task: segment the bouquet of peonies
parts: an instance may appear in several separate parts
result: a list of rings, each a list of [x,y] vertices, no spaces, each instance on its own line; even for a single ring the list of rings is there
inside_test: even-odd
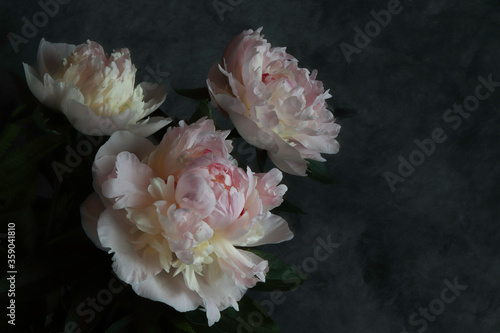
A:
[[[301,213],[300,209],[283,198],[288,186],[281,184],[283,172],[328,183],[334,182],[322,163],[326,160],[320,154],[337,154],[339,147],[336,138],[340,128],[325,101],[332,96],[316,78],[317,72],[298,67],[298,61],[283,48],[271,47],[258,30],[246,30],[228,44],[219,63],[214,64],[208,73],[207,87],[189,90],[176,90],[179,94],[198,100],[199,107],[189,120],[168,119],[159,108],[166,98],[165,87],[146,82],[135,85],[135,70],[128,49],[119,49],[108,55],[98,43],[91,41],[77,46],[40,40],[36,69],[24,63],[27,86],[38,102],[32,99],[12,113],[0,137],[3,170],[9,173],[3,184],[11,193],[2,197],[2,208],[14,222],[38,228],[30,249],[39,251],[39,257],[53,256],[37,270],[37,255],[27,255],[25,262],[15,263],[19,274],[30,275],[30,279],[17,285],[21,295],[41,284],[46,292],[46,310],[40,327],[76,332],[99,328],[118,333],[137,322],[147,326],[144,331],[167,328],[179,332],[231,331],[274,332],[277,328],[267,315],[259,321],[249,319],[254,312],[264,313],[264,309],[244,295],[248,288],[265,291],[290,290],[301,284],[305,278],[273,255],[252,249],[260,245],[278,243],[292,239],[293,235],[286,221],[276,213],[280,211]],[[255,172],[231,155],[235,138],[254,146],[259,172]],[[211,108],[216,108],[234,124],[233,130],[219,130],[213,118]],[[50,196],[40,196],[34,183],[46,182]],[[53,268],[66,264],[64,276],[51,277]],[[276,167],[264,173],[267,155]],[[12,194],[11,186],[19,178],[25,179]],[[108,267],[110,258],[96,248],[112,254],[112,271]],[[81,226],[74,228],[65,221],[81,221]],[[106,289],[94,290],[105,281]]]

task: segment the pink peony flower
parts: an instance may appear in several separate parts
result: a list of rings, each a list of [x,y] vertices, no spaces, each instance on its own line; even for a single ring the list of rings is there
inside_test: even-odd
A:
[[[115,50],[110,56],[106,55],[101,45],[92,41],[77,46],[68,44],[60,43],[53,44],[42,39],[39,46],[38,55],[38,71],[27,64],[23,64],[28,85],[33,94],[46,106],[61,111],[75,128],[84,134],[93,135],[109,135],[118,130],[126,130],[141,136],[149,136],[169,123],[170,119],[162,117],[156,117],[143,119],[159,107],[165,99],[166,93],[163,87],[150,83],[144,82],[134,88],[136,68],[131,62],[129,50],[123,49]]]
[[[325,153],[331,154],[339,152],[339,144],[335,139],[340,129],[333,116],[326,108],[326,99],[332,96],[324,90],[322,82],[316,80],[317,71],[310,72],[306,69],[298,67],[296,59],[285,52],[285,48],[273,48],[260,34],[262,27],[256,31],[246,30],[228,44],[220,64],[214,64],[209,73],[207,83],[213,102],[223,113],[227,113],[242,137],[251,144],[259,148],[267,150],[271,159],[281,170],[294,175],[306,175],[307,163],[306,159],[325,161],[320,154]]]
[[[84,202],[81,209],[83,228],[96,245],[113,253],[113,268],[119,278],[130,284],[138,295],[168,304],[179,311],[191,311],[201,305],[206,309],[209,325],[219,320],[221,310],[231,306],[238,310],[238,302],[248,288],[265,279],[268,263],[253,253],[236,248],[283,242],[294,237],[284,219],[268,211],[281,204],[283,195],[287,189],[285,185],[278,185],[283,175],[276,168],[265,174],[255,174],[237,167],[229,154],[232,148],[230,142],[226,138],[229,132],[216,131],[212,121],[203,119],[189,126],[181,121],[179,127],[169,129],[158,147],[146,139],[125,131],[115,132],[97,153],[93,167],[95,193]]]

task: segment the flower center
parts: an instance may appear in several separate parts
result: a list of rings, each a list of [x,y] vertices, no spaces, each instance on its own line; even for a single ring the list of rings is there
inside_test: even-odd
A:
[[[268,73],[263,73],[262,76],[262,83],[263,81],[266,85],[272,81],[276,79]]]
[[[209,167],[209,171],[211,175],[211,180],[219,184],[225,188],[225,190],[229,191],[233,184],[232,183],[232,177],[231,177],[229,168],[227,166],[220,163],[212,163]]]

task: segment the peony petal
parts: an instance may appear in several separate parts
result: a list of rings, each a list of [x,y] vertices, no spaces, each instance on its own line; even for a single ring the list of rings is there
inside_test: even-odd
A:
[[[129,109],[113,116],[97,116],[88,106],[73,99],[64,99],[62,103],[62,111],[66,116],[72,125],[79,131],[88,135],[110,135],[116,131],[123,129],[135,115],[133,111]]]
[[[321,153],[334,154],[339,151],[339,143],[336,141],[334,136],[328,135],[323,135],[311,136],[299,133],[293,136],[294,140],[295,139],[307,148],[313,150],[317,151]]]
[[[208,75],[207,82],[207,86],[211,94],[221,94],[226,92],[229,86],[228,78],[222,72],[220,68],[220,64],[216,63],[211,68]],[[216,102],[215,98],[211,98],[212,102]]]
[[[109,253],[114,253],[113,260],[113,268],[118,277],[125,282],[133,285],[150,277],[158,274],[162,269],[158,256],[143,256],[135,250],[133,243],[137,237],[133,232],[137,230],[135,226],[127,220],[125,210],[114,210],[108,207],[101,215],[98,221],[98,225],[97,232],[103,248],[110,248]]]
[[[282,139],[276,134],[274,134],[276,142],[278,146],[278,152],[269,151],[269,156],[275,165],[283,171],[292,174],[302,176],[306,176],[307,162],[301,157],[300,153],[289,144]]]
[[[159,117],[152,117],[143,120],[135,124],[130,124],[125,126],[124,129],[134,134],[139,136],[146,137],[155,133],[173,121],[169,118]]]
[[[166,181],[161,178],[157,177],[150,180],[151,183],[148,187],[148,191],[154,199],[158,201],[165,200],[166,202],[173,203],[175,202],[175,178],[170,175]]]
[[[265,131],[258,127],[256,123],[247,117],[237,113],[231,112],[229,114],[232,121],[237,129],[239,133],[245,141],[259,148],[267,150],[271,152],[277,152],[279,148],[275,140],[275,133],[271,134]]]
[[[176,193],[176,199],[181,208],[188,208],[193,210],[200,214],[204,218],[210,215],[214,209],[216,204],[216,200],[213,191],[208,185],[204,177],[195,172],[187,172],[182,175],[177,184]]]
[[[305,161],[292,161],[283,159],[279,154],[269,153],[269,156],[273,163],[281,170],[290,174],[300,176],[307,176],[306,172],[308,163],[304,160]]]
[[[107,180],[113,176],[116,160],[116,155],[123,151],[128,151],[141,159],[148,154],[154,149],[154,145],[148,140],[142,137],[137,136],[131,133],[123,131],[119,131],[114,133],[105,144],[101,146],[96,155],[92,169],[94,178],[93,185],[96,192],[102,195],[102,184]],[[109,198],[101,197],[105,205],[108,206],[110,201]]]
[[[38,69],[41,76],[43,76],[47,73],[50,75],[54,74],[63,64],[63,60],[68,56],[75,50],[76,46],[71,44],[61,43],[51,43],[42,38],[39,45],[37,59]]]
[[[138,85],[142,88],[144,96],[143,101],[145,102],[144,109],[145,111],[144,116],[148,115],[154,111],[165,101],[167,94],[164,86],[158,84],[147,82],[143,82]]]
[[[234,280],[237,285],[243,288],[251,288],[259,281],[265,282],[265,274],[269,269],[267,261],[250,252],[236,249],[233,245],[227,243],[228,245],[217,246],[215,250],[218,256],[220,266],[224,273],[230,276],[232,280]]]
[[[127,151],[137,156],[141,160],[151,153],[155,148],[154,144],[146,138],[139,136],[133,134],[127,131],[119,131],[112,134],[108,141],[99,149],[96,155],[96,162],[103,156],[114,156],[118,155],[121,151]]]
[[[55,98],[48,88],[46,88],[40,79],[39,75],[34,68],[24,63],[23,64],[28,87],[31,91],[40,102],[46,106],[52,109],[58,109],[58,107]]]
[[[251,241],[248,237],[244,237],[238,241],[234,242],[235,245],[240,246],[251,246],[251,247],[268,244],[273,244],[280,243],[292,239],[294,235],[290,230],[288,224],[284,219],[277,215],[268,212],[257,222],[262,228],[263,237],[256,241]]]
[[[206,220],[209,225],[215,230],[225,228],[232,224],[240,215],[245,205],[245,194],[237,191],[234,187],[228,192],[224,192],[218,199],[214,209],[211,214]]]
[[[152,203],[153,199],[147,189],[150,184],[150,179],[155,177],[153,170],[147,165],[142,163],[138,160],[137,156],[128,152],[120,152],[116,158],[116,178],[110,178],[102,184],[102,192],[105,197],[110,198],[115,198],[114,209],[121,209],[127,207],[144,207]]]
[[[224,273],[216,263],[204,266],[203,275],[198,278],[199,287],[198,294],[202,297],[204,307],[206,308],[209,327],[220,319],[220,312],[230,306],[234,306],[242,297],[247,289],[237,285],[230,275]]]
[[[270,210],[280,205],[283,201],[283,196],[287,190],[287,186],[283,184],[282,185],[278,185],[281,180],[282,180],[283,176],[282,172],[275,168],[266,173],[262,174],[257,174],[256,176],[258,179],[256,187],[265,210]]]
[[[173,277],[172,273],[167,273],[164,271],[159,274],[154,276],[149,276],[144,280],[132,283],[132,288],[138,295],[154,301],[158,301],[170,305],[176,310],[182,312],[195,310],[199,306],[203,304],[201,297],[195,292],[188,289],[181,274]]]

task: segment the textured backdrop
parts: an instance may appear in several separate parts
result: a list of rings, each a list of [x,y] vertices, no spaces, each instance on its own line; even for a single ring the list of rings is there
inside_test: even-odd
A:
[[[272,46],[283,46],[298,59],[301,66],[320,71],[318,77],[331,92],[330,106],[337,109],[342,129],[338,138],[341,148],[337,155],[327,156],[327,166],[339,185],[326,186],[305,178],[286,176],[284,182],[290,187],[286,197],[306,211],[307,215],[285,215],[296,235],[292,241],[265,248],[309,275],[307,282],[299,289],[273,297],[255,292],[250,295],[262,300],[284,332],[500,332],[500,290],[499,176],[500,28],[500,5],[495,1],[427,1],[423,0],[379,1],[275,1],[225,0],[209,1],[153,0],[133,1],[61,0],[57,9],[44,7],[44,1],[1,1],[0,8],[1,29],[2,104],[17,103],[11,84],[4,75],[6,70],[22,74],[22,62],[35,63],[39,40],[43,37],[51,42],[82,43],[88,39],[99,41],[109,53],[113,48],[128,47],[138,70],[139,82],[144,78],[164,84],[170,93],[162,109],[172,116],[188,118],[194,110],[196,103],[175,94],[172,87],[191,88],[203,86],[210,66],[219,60],[226,44],[244,29],[264,27],[263,32]]]

